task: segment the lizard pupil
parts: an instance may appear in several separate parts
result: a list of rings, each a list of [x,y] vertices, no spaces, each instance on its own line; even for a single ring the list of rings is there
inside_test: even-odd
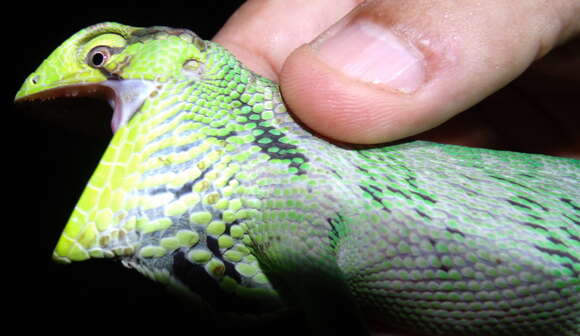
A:
[[[92,64],[95,66],[101,66],[104,62],[105,57],[104,56],[102,53],[95,53],[92,58]]]

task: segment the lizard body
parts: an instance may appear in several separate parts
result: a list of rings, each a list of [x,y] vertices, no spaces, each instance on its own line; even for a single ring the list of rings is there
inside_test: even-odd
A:
[[[241,310],[264,313],[288,306],[305,313],[314,329],[327,330],[345,325],[364,332],[363,315],[400,329],[440,335],[580,335],[580,161],[565,158],[419,142],[372,148],[343,148],[306,132],[287,112],[276,84],[244,68],[224,47],[201,39],[187,30],[162,27],[135,28],[108,22],[87,28],[65,41],[27,80],[17,95],[18,100],[97,94],[106,95],[114,109],[112,125],[116,133],[80,199],[54,251],[54,259],[65,262],[114,257],[154,279],[187,292],[195,292],[220,310]]]

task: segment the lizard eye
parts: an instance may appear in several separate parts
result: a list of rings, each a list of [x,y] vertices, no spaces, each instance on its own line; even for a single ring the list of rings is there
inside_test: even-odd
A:
[[[102,67],[106,62],[110,56],[110,51],[108,47],[101,46],[93,48],[88,54],[87,57],[87,62],[91,67],[98,68]]]

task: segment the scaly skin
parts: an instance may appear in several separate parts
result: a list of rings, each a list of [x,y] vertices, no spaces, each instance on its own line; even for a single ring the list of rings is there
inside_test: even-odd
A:
[[[188,292],[196,292],[220,311],[270,312],[287,305],[306,314],[312,327],[325,332],[346,327],[364,332],[367,317],[394,328],[433,334],[470,335],[580,335],[580,162],[572,159],[417,142],[377,148],[347,149],[329,143],[303,130],[287,113],[276,84],[245,69],[224,47],[200,39],[189,31],[158,27],[143,29],[108,23],[85,28],[66,41],[29,77],[16,97],[21,100],[105,92],[115,108],[113,126],[117,131],[68,222],[54,252],[54,259],[65,262],[112,256],[152,278]]]

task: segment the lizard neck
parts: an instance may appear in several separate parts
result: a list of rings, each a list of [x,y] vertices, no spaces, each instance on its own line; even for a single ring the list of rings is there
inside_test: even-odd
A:
[[[277,302],[277,297],[252,252],[246,222],[261,217],[262,201],[271,190],[254,183],[257,174],[255,169],[275,171],[288,176],[301,176],[309,167],[305,150],[298,147],[299,137],[309,136],[296,125],[287,114],[275,84],[257,76],[224,57],[216,57],[223,60],[218,64],[206,63],[203,75],[194,72],[190,81],[158,83],[128,123],[117,131],[74,211],[55,249],[54,259],[65,262],[105,257],[118,257],[127,266],[135,268],[150,277],[177,287],[203,292],[198,279],[202,279],[217,292],[225,292]]]

